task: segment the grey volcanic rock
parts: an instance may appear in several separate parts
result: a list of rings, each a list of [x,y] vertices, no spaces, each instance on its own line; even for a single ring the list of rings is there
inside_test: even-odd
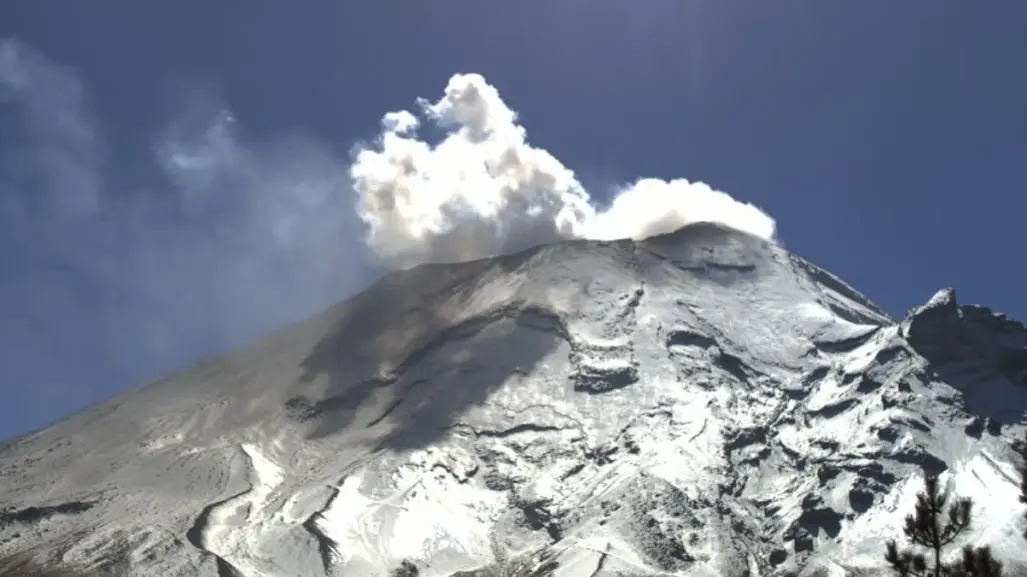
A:
[[[972,403],[971,412],[975,415],[973,428],[978,429],[983,421],[989,433],[996,434],[1002,422],[1019,423],[1023,421],[1024,395],[1027,390],[1027,331],[1023,324],[982,306],[962,306],[957,303],[954,289],[948,288],[940,291],[924,305],[911,311],[901,325],[901,333],[912,348],[929,362],[931,370],[965,395],[964,401]]]
[[[421,267],[389,275],[361,294],[323,313],[239,350],[113,398],[0,447],[0,554],[29,549],[46,560],[81,564],[131,576],[383,576],[400,567],[424,576],[477,575],[512,562],[555,577],[631,575],[781,575],[880,567],[883,541],[897,535],[924,472],[942,472],[960,494],[977,498],[977,527],[968,542],[991,543],[1004,560],[1027,562],[1015,506],[1017,490],[1010,440],[1024,429],[1027,406],[1027,332],[1022,325],[982,307],[960,306],[949,289],[898,323],[841,280],[775,245],[716,225],[700,224],[642,242],[567,242],[482,261]]]

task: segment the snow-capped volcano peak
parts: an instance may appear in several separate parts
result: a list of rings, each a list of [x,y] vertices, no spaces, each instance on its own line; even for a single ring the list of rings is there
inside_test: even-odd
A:
[[[340,305],[241,350],[124,394],[0,447],[3,489],[0,553],[42,545],[36,555],[69,563],[110,564],[126,575],[386,575],[405,562],[426,576],[447,576],[527,554],[528,564],[549,562],[560,577],[616,574],[743,575],[786,573],[825,564],[847,567],[880,565],[884,539],[897,535],[921,471],[946,471],[958,491],[978,495],[981,529],[973,538],[989,540],[1008,559],[1016,555],[1016,512],[1005,499],[1017,491],[1007,443],[1025,418],[1023,326],[978,307],[957,306],[953,291],[944,291],[899,323],[839,279],[768,241],[717,225],[698,224],[645,241],[565,242],[481,261],[423,266],[392,274]]]

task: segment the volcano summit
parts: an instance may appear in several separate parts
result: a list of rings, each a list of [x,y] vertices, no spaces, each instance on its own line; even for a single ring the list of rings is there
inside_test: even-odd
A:
[[[883,567],[884,541],[897,537],[924,473],[939,473],[958,493],[976,500],[973,544],[989,544],[1006,563],[1027,563],[1012,442],[1027,425],[1027,332],[1023,325],[983,307],[962,305],[945,289],[898,322],[844,282],[771,242],[714,224],[695,224],[645,241],[568,241],[474,262],[424,265],[388,275],[363,292],[331,309],[239,350],[110,399],[0,447],[0,554],[25,551],[41,560],[132,576],[385,576],[401,567],[429,577],[469,573],[497,563],[547,563],[555,576],[670,575],[742,576],[800,574],[825,566],[834,574]]]

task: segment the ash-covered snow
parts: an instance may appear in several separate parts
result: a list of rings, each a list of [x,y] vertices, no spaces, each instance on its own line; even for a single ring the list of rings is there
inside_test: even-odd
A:
[[[123,575],[206,576],[384,575],[408,560],[426,577],[470,571],[519,555],[553,554],[559,577],[663,574],[716,576],[798,574],[826,566],[834,574],[881,566],[884,540],[896,538],[926,469],[977,501],[976,529],[966,542],[991,544],[1006,562],[1026,562],[1010,442],[1023,431],[1027,406],[1027,329],[983,307],[960,306],[948,289],[898,323],[842,281],[770,242],[715,225],[699,224],[641,242],[567,242],[473,263],[424,266],[394,274],[337,307],[240,350],[122,395],[0,447],[0,553],[29,549],[50,560],[106,568]]]

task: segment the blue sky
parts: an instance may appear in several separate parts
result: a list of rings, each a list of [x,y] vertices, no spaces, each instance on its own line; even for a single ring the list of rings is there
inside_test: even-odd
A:
[[[1024,249],[1027,245],[1023,167],[1027,162],[1027,4],[1020,2],[716,2],[709,0],[462,2],[247,1],[136,3],[97,0],[59,5],[23,2],[0,4],[0,9],[0,202],[0,438],[25,432],[124,388],[148,380],[308,315],[366,285],[387,266],[361,242],[367,230],[355,212],[349,169],[355,145],[378,138],[384,113],[417,109],[417,98],[438,101],[454,73],[479,73],[517,114],[531,147],[545,150],[571,170],[598,205],[639,177],[698,180],[762,209],[776,220],[778,239],[797,253],[834,272],[898,316],[945,285],[955,285],[963,302],[979,302],[1026,320]],[[420,134],[437,142],[446,130],[428,125]]]

